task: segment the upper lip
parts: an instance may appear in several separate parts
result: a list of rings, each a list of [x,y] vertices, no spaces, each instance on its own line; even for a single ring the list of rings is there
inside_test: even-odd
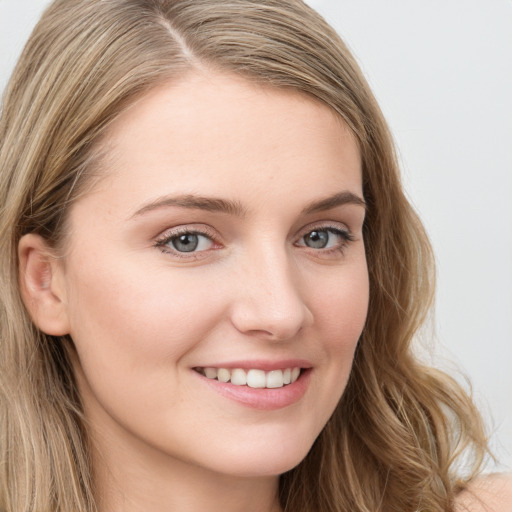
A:
[[[279,370],[282,369],[298,367],[304,369],[311,368],[312,364],[308,361],[303,359],[283,359],[279,360],[257,359],[251,360],[228,361],[211,363],[196,366],[196,367],[207,368],[243,369],[247,370],[254,369],[259,369],[265,371]]]

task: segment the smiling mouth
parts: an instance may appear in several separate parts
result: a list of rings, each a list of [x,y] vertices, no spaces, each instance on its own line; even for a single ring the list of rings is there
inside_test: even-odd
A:
[[[229,382],[236,386],[247,386],[253,388],[271,388],[269,389],[280,388],[292,384],[298,379],[301,373],[301,368],[296,367],[279,370],[266,371],[258,369],[251,369],[247,370],[238,368],[234,369],[203,367],[194,368],[194,370],[208,379],[215,380],[225,383]]]

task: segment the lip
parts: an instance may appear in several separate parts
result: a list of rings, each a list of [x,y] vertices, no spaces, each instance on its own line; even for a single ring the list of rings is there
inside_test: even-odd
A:
[[[194,374],[206,385],[212,390],[223,397],[235,402],[243,406],[259,410],[271,411],[286,408],[298,402],[305,394],[309,385],[312,368],[311,364],[305,361],[293,360],[274,362],[253,360],[249,362],[243,361],[214,364],[209,367],[233,369],[237,368],[246,369],[260,369],[266,371],[296,367],[301,367],[301,374],[295,382],[279,388],[253,388],[246,386],[239,386],[208,378],[193,370]]]

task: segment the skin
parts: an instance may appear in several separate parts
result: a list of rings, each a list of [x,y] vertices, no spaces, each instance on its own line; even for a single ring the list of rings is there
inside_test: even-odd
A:
[[[19,244],[26,301],[39,328],[49,333],[72,335],[74,368],[93,437],[95,474],[102,512],[131,511],[280,510],[277,500],[278,475],[301,462],[337,405],[350,373],[354,352],[366,318],[368,301],[368,278],[362,232],[365,213],[359,149],[348,128],[324,105],[298,93],[256,86],[233,76],[214,74],[192,74],[179,81],[165,84],[145,95],[116,120],[106,140],[107,156],[99,183],[71,207],[65,251],[53,259],[41,239],[29,234]],[[237,361],[270,363],[298,359],[309,368],[304,392],[292,404],[268,410],[240,403],[219,393],[193,369]],[[167,203],[178,196],[215,198],[230,202],[231,209],[219,212]],[[178,233],[201,231],[197,251],[181,254],[172,244]],[[308,235],[316,231],[326,239],[326,247],[311,246]],[[337,194],[337,201],[324,202]]]
[[[466,490],[459,495],[455,505],[455,512],[510,512],[512,509],[512,475],[508,474],[495,474],[485,476],[478,479],[471,483]]]

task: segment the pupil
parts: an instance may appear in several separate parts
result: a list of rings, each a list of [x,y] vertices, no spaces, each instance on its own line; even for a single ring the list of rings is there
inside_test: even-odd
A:
[[[305,236],[305,241],[307,246],[314,248],[323,248],[327,246],[328,240],[328,233],[325,231],[313,231]]]
[[[185,234],[181,235],[173,240],[172,243],[175,249],[181,252],[192,252],[197,248],[198,244],[198,236],[193,234]]]

